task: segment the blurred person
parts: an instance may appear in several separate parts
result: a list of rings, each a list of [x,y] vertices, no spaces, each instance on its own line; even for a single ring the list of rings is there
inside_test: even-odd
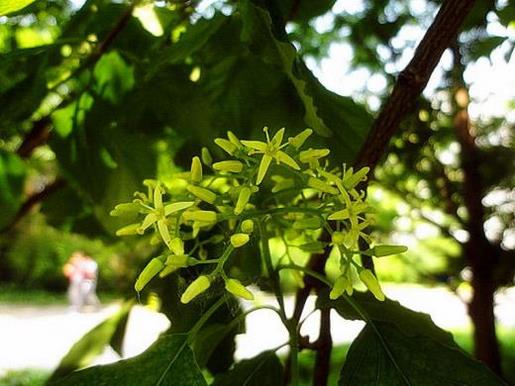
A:
[[[82,257],[81,268],[83,272],[83,278],[81,284],[82,305],[92,306],[96,308],[99,304],[99,300],[96,294],[96,290],[98,278],[98,264],[91,256],[83,254]]]
[[[99,301],[96,292],[96,288],[98,277],[98,265],[92,258],[81,251],[75,251],[70,257],[68,261],[63,268],[63,272],[69,281],[68,293],[71,309],[75,311],[81,311],[84,306],[99,306]]]

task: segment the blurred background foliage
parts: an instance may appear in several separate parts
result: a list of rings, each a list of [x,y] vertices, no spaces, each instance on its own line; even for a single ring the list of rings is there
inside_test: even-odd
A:
[[[375,116],[399,72],[414,53],[415,44],[429,24],[441,1],[362,0],[351,6],[342,1],[208,0],[126,1],[90,0],[41,0],[0,19],[0,281],[24,287],[62,291],[66,284],[60,269],[73,250],[83,250],[92,255],[100,265],[99,289],[123,293],[130,292],[136,274],[155,251],[132,239],[118,240],[113,233],[121,224],[108,213],[116,203],[127,201],[145,178],[158,177],[169,184],[172,172],[183,170],[203,145],[211,148],[213,139],[230,129],[240,137],[257,137],[264,125],[274,129],[285,126],[289,136],[309,126],[318,134],[314,144],[330,148],[333,162],[352,164]],[[380,240],[409,244],[408,254],[377,261],[377,270],[383,281],[446,284],[453,290],[470,281],[471,260],[466,248],[480,223],[483,252],[494,260],[491,279],[495,290],[513,284],[515,257],[513,124],[514,120],[514,94],[499,113],[482,111],[489,97],[470,89],[474,81],[466,71],[485,63],[513,64],[515,5],[512,0],[478,0],[454,46],[445,54],[437,74],[392,143],[368,193],[378,214],[374,232]],[[457,129],[462,111],[468,112],[465,124],[472,127],[472,157]],[[326,61],[336,53],[345,67],[323,75]],[[261,269],[236,258],[233,268],[251,276]],[[380,87],[356,87],[353,73],[377,80]],[[466,179],[471,169],[480,183],[475,193]],[[474,192],[480,204],[479,218],[471,209]],[[180,286],[180,278],[166,287]],[[292,276],[287,285],[293,288],[296,282]],[[330,277],[334,262],[327,265]],[[308,255],[298,255],[299,263]]]

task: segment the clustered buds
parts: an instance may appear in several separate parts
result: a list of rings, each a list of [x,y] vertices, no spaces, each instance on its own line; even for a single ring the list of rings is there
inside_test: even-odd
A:
[[[330,149],[318,148],[301,149],[313,132],[308,128],[284,142],[285,128],[280,129],[271,135],[268,128],[264,128],[266,141],[241,140],[229,130],[226,138],[216,138],[214,142],[226,155],[225,159],[215,161],[208,148],[202,148],[200,157],[192,157],[190,170],[176,175],[174,179],[183,181],[169,191],[164,183],[156,180],[144,180],[145,192],[135,192],[133,201],[116,205],[110,214],[114,216],[126,216],[136,220],[115,232],[120,236],[142,235],[151,230],[153,235],[150,241],[153,245],[160,243],[166,252],[150,261],[140,274],[134,288],[139,292],[156,276],[164,277],[182,269],[201,264],[202,273],[188,285],[181,297],[181,302],[188,303],[208,289],[215,280],[224,280],[227,292],[243,299],[252,300],[254,295],[237,279],[227,277],[224,266],[236,250],[248,244],[253,237],[261,237],[263,227],[285,243],[285,255],[295,268],[295,262],[290,252],[291,247],[307,253],[319,253],[331,247],[339,257],[341,271],[330,292],[330,299],[353,294],[353,277],[357,276],[377,299],[383,300],[384,296],[376,276],[356,262],[354,257],[360,254],[376,257],[386,256],[405,252],[407,247],[395,245],[378,245],[360,251],[358,242],[360,238],[373,245],[365,229],[372,223],[372,215],[363,193],[359,189],[361,182],[367,179],[368,168],[329,168],[327,158]],[[317,240],[323,228],[331,234],[330,243]],[[295,269],[291,272],[300,287],[303,282],[301,272]],[[206,244],[219,245],[214,249],[207,248]],[[221,250],[217,257],[212,250]],[[251,278],[239,278],[245,282]]]

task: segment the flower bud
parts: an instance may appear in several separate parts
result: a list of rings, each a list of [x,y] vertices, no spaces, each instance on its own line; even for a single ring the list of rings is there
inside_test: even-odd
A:
[[[213,192],[205,188],[193,185],[188,185],[186,189],[191,193],[201,200],[206,202],[210,204],[214,203],[217,197],[217,195]]]
[[[186,267],[188,266],[189,256],[185,255],[169,255],[165,263],[165,267],[163,269],[159,274],[160,275],[158,276],[162,278],[176,271],[181,268]]]
[[[190,178],[193,183],[198,183],[202,181],[202,165],[199,157],[195,156],[192,160],[191,167],[191,171]]]
[[[334,187],[319,179],[312,177],[311,176],[308,180],[308,186],[312,188],[316,189],[322,192],[332,194],[337,194],[339,193],[338,189]]]
[[[241,224],[241,231],[247,234],[249,234],[253,232],[254,228],[254,224],[253,220],[249,219],[245,219]]]
[[[182,240],[178,237],[174,237],[170,242],[170,249],[173,253],[175,255],[184,255],[185,250],[184,249],[184,244]]]
[[[177,255],[172,254],[167,257],[167,259],[165,263],[166,267],[171,265],[179,267],[179,268],[187,266],[189,261],[190,256],[184,254],[178,255]]]
[[[234,248],[238,248],[248,243],[249,239],[249,235],[245,233],[238,233],[231,236],[230,241]]]
[[[208,166],[212,166],[211,165],[213,161],[212,157],[208,148],[204,147],[201,150],[201,158],[203,163]]]
[[[365,179],[370,169],[369,167],[363,167],[355,173],[352,172],[352,168],[349,169],[345,175],[343,182],[345,188],[350,189],[354,188],[358,183]]]
[[[230,142],[238,148],[238,147],[242,147],[242,145],[238,138],[236,136],[232,131],[228,131],[227,134],[227,136]]]
[[[299,160],[303,163],[310,163],[326,156],[330,153],[330,149],[308,149],[310,150],[301,151],[299,155]]]
[[[212,166],[214,170],[221,171],[237,173],[241,172],[243,168],[243,164],[239,161],[233,160],[230,160],[226,161],[222,161],[214,163]]]
[[[332,243],[336,245],[343,244],[345,240],[345,234],[344,232],[336,231],[332,233]]]
[[[346,291],[348,295],[352,295],[353,291],[352,283],[346,275],[342,275],[337,278],[329,295],[331,300],[334,300],[338,298]]]
[[[214,141],[216,145],[217,145],[230,155],[233,155],[236,150],[237,150],[237,146],[232,143],[228,140],[221,138],[216,138]]]
[[[377,300],[383,301],[385,300],[385,296],[383,292],[375,275],[371,271],[367,269],[362,269],[359,273],[360,280],[362,281],[374,296]]]
[[[377,245],[370,250],[372,255],[377,257],[381,257],[391,255],[402,253],[406,252],[409,249],[405,246],[401,245]]]
[[[134,287],[137,292],[140,292],[153,277],[162,270],[163,266],[163,262],[158,258],[153,258],[145,267],[138,277]]]
[[[348,209],[344,209],[333,213],[329,216],[328,215],[328,220],[344,220],[349,218],[350,216],[349,210]]]
[[[229,279],[225,282],[225,286],[226,290],[234,295],[242,298],[248,300],[253,300],[254,298],[253,294],[244,286],[243,286],[239,280],[233,279]]]
[[[209,211],[197,210],[195,211],[188,211],[183,213],[183,219],[187,221],[197,221],[207,223],[216,222],[217,220],[217,216],[216,212],[212,211]]]
[[[142,207],[139,202],[133,202],[129,203],[124,203],[116,205],[112,211],[110,213],[111,216],[118,216],[134,214],[138,213],[139,211]]]
[[[123,227],[117,230],[116,233],[117,236],[121,236],[134,235],[139,234],[140,223],[136,223],[135,224],[131,224]]]
[[[313,132],[311,129],[306,129],[294,137],[288,139],[288,142],[297,149],[299,149]]]
[[[211,283],[209,277],[204,275],[201,275],[190,284],[182,295],[180,300],[184,304],[186,304],[209,288]]]
[[[242,213],[245,208],[245,207],[249,201],[251,194],[251,189],[247,187],[243,187],[240,191],[236,205],[234,210],[234,214],[238,215]]]

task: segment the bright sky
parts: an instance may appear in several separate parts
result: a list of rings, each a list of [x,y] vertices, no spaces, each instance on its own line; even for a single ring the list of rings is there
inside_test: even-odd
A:
[[[515,55],[512,55],[508,64],[503,57],[510,43],[506,42],[493,52],[489,59],[483,58],[476,62],[469,65],[465,74],[465,81],[470,84],[470,93],[473,100],[470,108],[470,112],[473,119],[507,115],[508,121],[515,122],[515,110],[508,111],[508,103],[515,99]],[[378,95],[382,95],[387,82],[381,74],[373,74],[365,69],[351,70],[350,65],[353,52],[349,43],[335,43],[330,48],[328,57],[318,63],[311,59],[306,60],[308,65],[324,85],[329,89],[341,95],[356,96],[362,95],[365,90],[369,95],[367,101],[373,110],[379,109],[379,100]],[[418,25],[408,25],[402,28],[398,36],[392,40],[392,46],[399,48],[408,45],[398,61],[387,64],[386,69],[388,73],[396,74],[402,70],[410,61],[414,53],[414,48],[418,45],[431,21],[423,16],[427,11],[425,0],[413,0],[409,3],[410,11],[416,15],[420,15],[422,22]],[[441,82],[443,71],[452,65],[452,57],[450,53],[446,52],[430,80],[425,92],[427,96],[434,94],[436,88]],[[495,15],[489,15],[488,33],[495,35],[508,37],[513,43],[515,39],[515,27],[505,28],[496,21]],[[332,10],[333,15],[344,12],[354,14],[363,10],[363,0],[352,1],[338,0]],[[321,32],[331,28],[333,19],[332,15],[326,15],[315,20],[315,27]],[[385,50],[378,47],[380,53]]]

